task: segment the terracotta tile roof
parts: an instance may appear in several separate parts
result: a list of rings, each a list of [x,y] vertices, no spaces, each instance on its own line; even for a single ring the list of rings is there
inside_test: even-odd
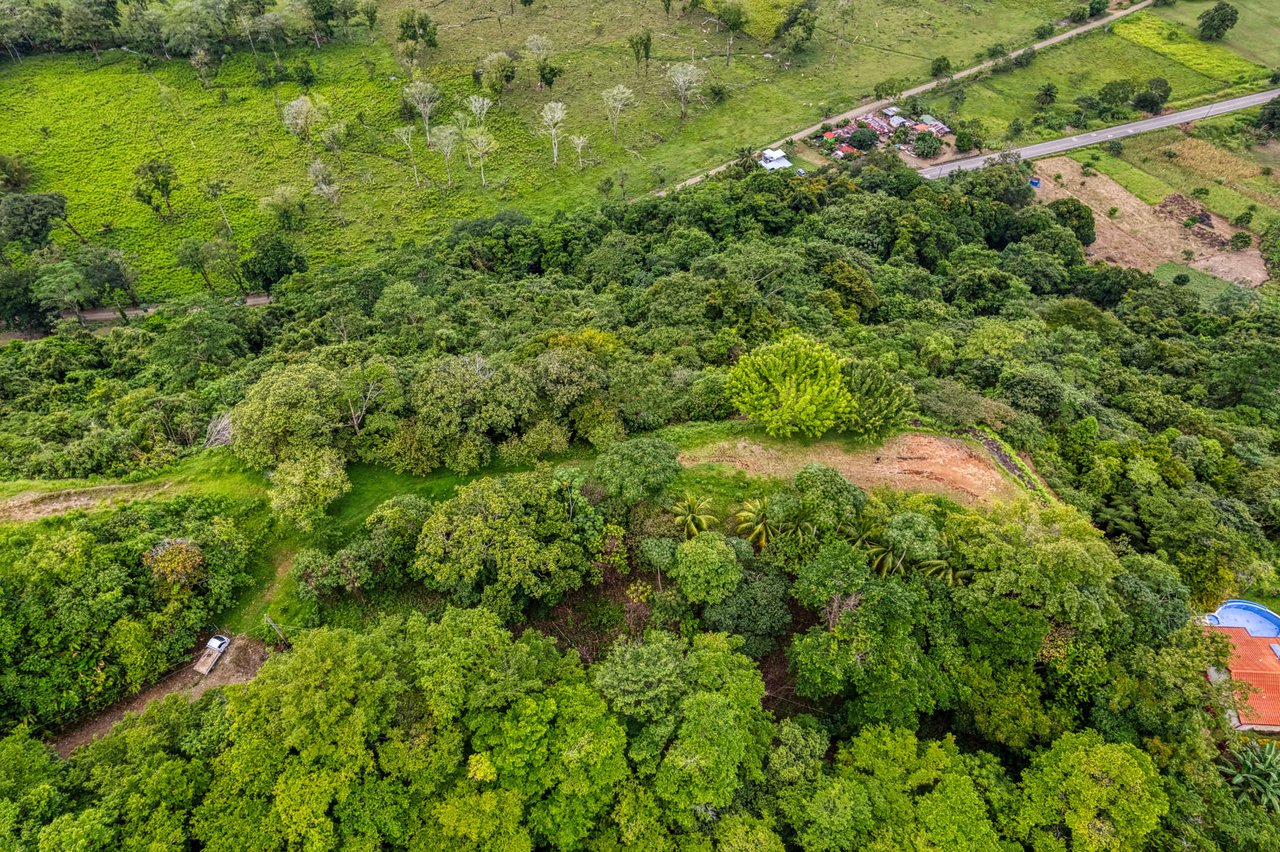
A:
[[[1280,647],[1280,637],[1252,637],[1244,627],[1215,626],[1210,628],[1228,636],[1234,645],[1229,669],[1232,678],[1249,684],[1260,690],[1247,697],[1248,705],[1240,708],[1240,719],[1242,723],[1256,725],[1280,725],[1280,658],[1271,646],[1275,644]]]

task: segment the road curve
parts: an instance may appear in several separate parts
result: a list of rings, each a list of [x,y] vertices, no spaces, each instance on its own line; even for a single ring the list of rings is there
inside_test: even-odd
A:
[[[1085,133],[1012,149],[1007,153],[1014,153],[1025,159],[1033,159],[1130,136],[1262,105],[1280,96],[1280,88],[1239,97],[1228,100]],[[942,178],[955,171],[976,169],[1000,154],[987,155],[952,161],[920,169],[920,174],[927,178]]]

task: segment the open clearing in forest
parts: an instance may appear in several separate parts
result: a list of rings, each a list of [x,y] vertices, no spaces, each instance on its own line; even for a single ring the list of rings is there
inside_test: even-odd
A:
[[[1178,194],[1170,195],[1156,206],[1146,203],[1107,174],[1085,175],[1081,163],[1069,157],[1055,157],[1035,162],[1035,168],[1042,181],[1036,195],[1043,203],[1072,195],[1089,206],[1095,214],[1097,241],[1087,248],[1087,257],[1152,273],[1162,264],[1183,258],[1186,250],[1194,254],[1187,265],[1225,280],[1257,286],[1268,281],[1268,271],[1256,246],[1237,251],[1225,244],[1236,230],[1222,217],[1209,211],[1197,200]],[[1208,215],[1209,225],[1183,226],[1189,215]]]
[[[29,522],[66,513],[75,510],[99,510],[111,508],[135,500],[157,497],[172,489],[173,482],[159,483],[112,485],[105,485],[45,492],[39,491],[25,491],[0,501],[0,522]]]
[[[50,742],[64,759],[78,748],[104,735],[128,713],[140,714],[151,703],[174,694],[184,694],[193,701],[212,688],[247,682],[255,675],[269,655],[265,646],[243,635],[236,635],[210,675],[202,676],[194,671],[194,659],[166,678],[134,695],[120,701],[58,733]],[[201,645],[196,654],[204,649]]]
[[[894,437],[875,448],[851,451],[838,441],[827,440],[805,445],[767,446],[747,438],[731,439],[681,453],[680,461],[687,466],[710,464],[728,465],[752,475],[789,478],[809,463],[819,463],[835,469],[852,482],[864,488],[884,486],[900,490],[944,495],[968,506],[1011,502],[1026,494],[989,455],[960,439],[921,433],[906,433]]]

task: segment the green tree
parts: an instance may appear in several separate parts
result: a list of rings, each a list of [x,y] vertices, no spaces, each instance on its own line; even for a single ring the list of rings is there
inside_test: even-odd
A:
[[[351,488],[345,469],[345,461],[338,451],[330,447],[321,447],[286,459],[278,464],[271,476],[271,508],[274,513],[304,531],[311,531],[329,504]]]
[[[941,138],[929,131],[921,131],[916,134],[913,143],[913,149],[917,156],[928,159],[938,156],[942,151],[943,145]]]
[[[40,268],[32,288],[32,295],[42,306],[51,311],[71,311],[83,323],[82,309],[91,303],[96,295],[92,286],[80,268],[73,262],[64,260]]]
[[[1154,830],[1169,807],[1156,769],[1149,756],[1128,743],[1108,743],[1095,731],[1087,730],[1062,735],[1049,750],[1036,757],[1023,777],[1016,824],[1024,839],[1038,847],[1044,843],[1063,843],[1072,850],[1121,850],[1141,847],[1143,839]]]
[[[301,363],[280,368],[267,374],[252,387],[232,412],[233,451],[245,462],[259,468],[271,467],[283,460],[303,457],[333,445],[335,434],[342,417],[339,383],[332,371],[315,364]]]
[[[559,479],[542,470],[502,478],[483,478],[460,488],[452,499],[439,503],[423,525],[413,574],[461,604],[481,603],[504,616],[516,615],[527,600],[553,605],[589,579],[599,583],[601,567],[592,558],[603,545],[601,521],[573,482]]]
[[[163,218],[171,218],[174,214],[171,202],[172,193],[182,186],[178,183],[176,170],[170,163],[158,160],[150,160],[139,165],[134,172],[138,180],[133,189],[134,198],[152,209]]]
[[[827,346],[800,335],[788,335],[779,341],[762,347],[741,358],[730,373],[725,392],[740,411],[763,425],[768,434],[775,437],[790,437],[797,434],[808,437],[818,437],[830,430],[845,425],[856,413],[856,403],[844,380],[841,359]]]
[[[675,446],[661,438],[644,437],[611,444],[598,455],[592,473],[603,485],[607,494],[625,505],[631,505],[640,501],[658,499],[667,485],[678,475],[681,469]]]
[[[1202,40],[1220,40],[1236,25],[1239,16],[1238,9],[1227,2],[1217,2],[1214,6],[1202,12],[1197,19],[1199,23],[1199,35]]]
[[[704,531],[678,546],[675,561],[670,572],[679,582],[684,595],[693,603],[718,603],[729,597],[742,581],[743,569],[734,550],[720,532]]]
[[[725,28],[728,35],[726,54],[726,66],[731,63],[733,43],[736,35],[744,30],[748,22],[748,14],[744,5],[738,0],[720,0],[717,5],[717,14]]]

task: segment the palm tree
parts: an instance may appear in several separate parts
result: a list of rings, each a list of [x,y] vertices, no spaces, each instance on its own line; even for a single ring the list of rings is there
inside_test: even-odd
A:
[[[948,560],[941,559],[927,560],[916,565],[916,569],[928,576],[935,577],[949,586],[961,585],[969,580],[973,573],[972,569],[966,568],[958,568]]]
[[[763,549],[778,536],[778,528],[769,517],[769,502],[767,497],[744,502],[743,509],[734,515],[737,522],[736,532],[745,538],[759,550]]]
[[[687,538],[692,538],[718,521],[717,517],[710,513],[710,499],[705,497],[696,497],[686,491],[681,498],[672,504],[669,510],[678,524],[682,527]]]

